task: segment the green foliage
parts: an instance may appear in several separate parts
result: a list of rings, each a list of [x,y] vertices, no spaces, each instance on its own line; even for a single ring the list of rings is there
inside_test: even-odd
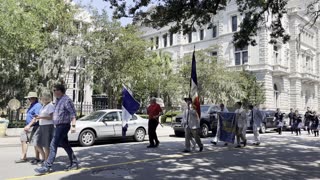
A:
[[[114,15],[115,18],[128,17],[134,17],[135,21],[140,21],[155,28],[161,28],[170,25],[170,31],[175,33],[182,30],[185,34],[194,30],[194,26],[204,26],[208,24],[212,28],[212,19],[220,12],[225,10],[226,6],[230,4],[230,0],[181,0],[177,1],[167,0],[158,0],[154,1],[148,0],[134,1],[133,5],[128,5],[126,1],[114,0],[103,0],[110,3],[113,8],[115,8]],[[243,47],[249,44],[256,45],[255,37],[259,29],[264,26],[269,17],[268,15],[272,14],[273,19],[270,26],[271,34],[271,43],[275,43],[274,39],[281,38],[285,42],[289,41],[289,36],[285,31],[281,21],[281,19],[286,12],[286,6],[288,2],[287,0],[279,0],[275,1],[271,0],[235,0],[238,6],[238,10],[244,17],[243,21],[240,26],[240,31],[235,33],[234,38],[234,43],[239,47]],[[145,11],[144,8],[149,5],[155,5],[152,10]],[[317,20],[318,15],[312,18]]]

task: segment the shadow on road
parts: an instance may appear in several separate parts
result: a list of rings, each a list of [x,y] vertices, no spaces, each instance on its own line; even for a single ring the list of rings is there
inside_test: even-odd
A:
[[[269,138],[264,140],[268,142],[258,147],[249,146],[248,148],[238,149],[232,147],[214,146],[206,146],[204,153],[196,153],[189,155],[185,155],[179,152],[183,149],[183,142],[174,142],[170,141],[161,143],[160,147],[156,149],[145,149],[146,143],[138,143],[116,144],[105,147],[93,147],[84,149],[76,152],[81,160],[81,167],[94,167],[104,165],[104,167],[96,168],[88,170],[84,170],[76,174],[62,178],[63,180],[76,179],[106,179],[165,179],[249,179],[316,179],[320,178],[319,169],[319,155],[320,139],[304,142],[299,138],[287,139],[274,135]],[[146,159],[148,161],[131,163],[123,163]],[[67,160],[67,157],[61,157],[56,161]],[[60,170],[59,164],[56,168]],[[173,153],[177,156],[172,157]]]

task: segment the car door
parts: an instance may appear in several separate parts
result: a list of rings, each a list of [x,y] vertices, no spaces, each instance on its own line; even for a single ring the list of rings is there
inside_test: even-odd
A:
[[[118,120],[119,122],[118,112],[107,112],[109,113],[105,114],[99,122],[99,130],[101,134],[102,137],[114,137],[115,135],[115,126],[117,123]]]

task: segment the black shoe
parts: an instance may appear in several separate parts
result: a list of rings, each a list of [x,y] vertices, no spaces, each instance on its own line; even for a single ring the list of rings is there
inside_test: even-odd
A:
[[[36,165],[42,161],[39,159],[35,159],[30,162],[30,163],[34,165]]]
[[[149,145],[149,146],[146,147],[148,148],[153,148],[157,147],[153,145]]]
[[[75,163],[71,163],[73,164],[69,166],[64,170],[67,171],[75,170],[79,169],[79,163],[74,162]]]
[[[243,144],[244,146],[245,148],[247,144],[247,140],[244,140]]]
[[[158,147],[160,143],[159,140],[157,143],[156,141],[155,147]]]
[[[188,150],[185,150],[181,152],[185,153],[190,153],[192,151]]]
[[[228,143],[225,143],[224,146],[228,146]]]
[[[241,148],[241,145],[237,145],[237,146],[234,147],[236,148]]]
[[[203,150],[203,146],[199,148],[199,152],[202,152]]]
[[[217,145],[217,142],[213,141],[210,142],[214,145]]]
[[[260,145],[259,141],[258,143],[253,143],[253,145],[259,146]]]

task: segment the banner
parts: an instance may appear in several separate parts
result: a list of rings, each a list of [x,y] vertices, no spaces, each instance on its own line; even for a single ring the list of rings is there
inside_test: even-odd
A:
[[[235,142],[236,128],[236,114],[234,113],[219,113],[219,117],[220,135],[220,141],[231,143],[233,143]]]

